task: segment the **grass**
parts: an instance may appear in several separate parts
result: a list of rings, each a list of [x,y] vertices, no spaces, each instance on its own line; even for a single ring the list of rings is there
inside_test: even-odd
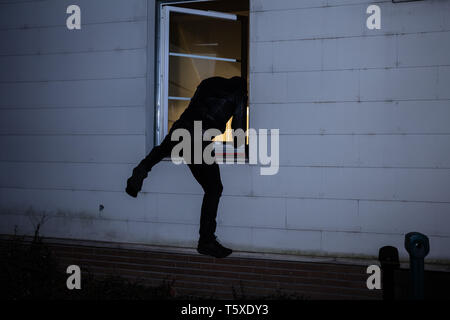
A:
[[[60,266],[58,260],[39,234],[39,224],[35,231],[32,241],[25,240],[25,236],[19,236],[15,233],[12,240],[2,242],[0,253],[0,295],[2,299],[13,300],[42,299],[57,300],[55,299],[72,300],[86,299],[91,300],[111,300],[128,299],[139,300],[174,299],[174,291],[171,283],[165,282],[157,287],[150,287],[136,281],[132,281],[118,276],[96,277],[88,273],[82,275],[82,290],[68,290],[66,284],[68,276]]]

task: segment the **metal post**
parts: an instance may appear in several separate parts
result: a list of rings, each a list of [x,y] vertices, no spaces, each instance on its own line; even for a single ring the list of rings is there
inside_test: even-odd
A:
[[[399,256],[397,248],[390,246],[385,246],[379,249],[379,260],[381,265],[382,273],[382,282],[383,296],[383,300],[395,300],[395,287],[394,274],[395,270],[399,268]]]
[[[412,298],[417,300],[424,299],[424,259],[430,250],[428,237],[420,233],[416,232],[412,232],[405,235],[405,248],[410,256],[410,271],[412,286]]]

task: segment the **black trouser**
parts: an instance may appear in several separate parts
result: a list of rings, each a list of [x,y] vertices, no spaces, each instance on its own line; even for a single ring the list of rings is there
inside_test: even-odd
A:
[[[196,180],[200,184],[204,191],[204,195],[201,210],[200,227],[199,231],[200,235],[200,241],[207,241],[215,238],[216,223],[216,219],[219,201],[222,193],[223,187],[221,180],[219,167],[217,163],[207,164],[202,160],[202,164],[194,164],[192,161],[188,162],[188,166]],[[140,162],[145,165],[148,172],[149,170],[164,158],[170,156],[173,148],[180,141],[171,141],[171,133],[177,128],[186,128],[191,134],[191,142],[194,136],[193,131],[193,124],[176,121],[173,125],[170,131],[159,146],[155,146],[147,156]],[[202,153],[204,149],[211,141],[202,143]],[[192,159],[193,160],[193,148],[191,151]]]

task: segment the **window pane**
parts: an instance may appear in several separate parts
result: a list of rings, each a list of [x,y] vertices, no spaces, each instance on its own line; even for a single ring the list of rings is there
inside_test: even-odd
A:
[[[169,96],[180,97],[186,97],[191,98],[195,92],[195,89],[202,80],[214,76],[221,76],[227,78],[241,75],[241,63],[190,58],[174,56],[170,56],[169,61]]]
[[[179,118],[182,112],[186,109],[189,104],[189,101],[171,100],[169,98],[168,107],[168,129],[169,131],[173,124]]]
[[[170,17],[169,35],[168,80],[169,84],[168,93],[169,98],[168,105],[168,131],[188,105],[190,101],[186,100],[176,100],[172,98],[181,98],[190,99],[194,94],[197,87],[203,79],[215,76],[230,78],[234,76],[241,76],[241,51],[242,24],[240,20],[229,20],[185,13],[171,12]],[[230,132],[217,137],[214,141],[230,141]],[[227,124],[227,129],[230,129],[231,119]],[[231,59],[237,61],[224,61],[220,59]]]
[[[241,59],[241,22],[237,20],[228,20],[196,15],[172,12],[170,18],[170,39],[169,52],[203,55],[226,58]]]

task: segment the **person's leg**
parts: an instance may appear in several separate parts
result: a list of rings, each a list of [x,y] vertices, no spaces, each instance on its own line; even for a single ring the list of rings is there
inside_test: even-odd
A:
[[[188,165],[193,175],[204,191],[204,195],[201,210],[200,226],[199,231],[200,237],[200,241],[209,241],[215,239],[216,221],[218,206],[223,188],[221,181],[219,167],[217,163],[214,163],[210,165],[202,163],[204,164],[190,164]]]
[[[199,231],[200,237],[198,243],[197,251],[202,254],[210,255],[219,258],[224,258],[232,253],[231,249],[223,247],[216,239],[215,233],[216,227],[216,221],[218,206],[223,188],[221,181],[219,167],[217,163],[214,163],[210,165],[204,163],[200,164],[190,164],[188,165],[192,173],[204,190],[204,195],[201,210],[200,226]]]
[[[148,176],[148,172],[158,163],[164,158],[170,155],[173,148],[178,142],[171,140],[171,135],[173,131],[177,128],[181,128],[182,124],[179,122],[175,122],[170,131],[163,140],[160,145],[154,147],[150,152],[133,170],[132,176],[127,180],[127,184],[126,191],[129,195],[136,198],[138,193],[141,189],[143,184],[144,179]]]
[[[176,141],[171,141],[171,136],[172,130],[165,137],[160,145],[154,147],[150,152],[139,164],[141,166],[148,172],[153,168],[153,166],[160,162],[164,157],[170,156],[172,149],[178,142]]]

